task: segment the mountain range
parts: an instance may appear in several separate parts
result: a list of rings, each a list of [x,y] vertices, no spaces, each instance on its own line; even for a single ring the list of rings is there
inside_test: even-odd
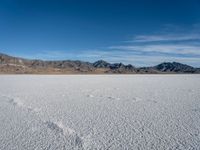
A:
[[[0,53],[0,74],[162,74],[189,73],[200,73],[200,68],[196,68],[188,65],[179,63],[177,62],[166,62],[150,67],[134,67],[133,65],[129,64],[130,65],[125,65],[122,63],[109,63],[103,60],[99,60],[93,63],[81,61],[77,60],[77,61],[68,60],[50,61],[38,60],[34,60],[22,58],[10,56],[2,53]]]

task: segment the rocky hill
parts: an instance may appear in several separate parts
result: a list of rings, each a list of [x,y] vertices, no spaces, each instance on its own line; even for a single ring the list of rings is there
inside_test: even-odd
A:
[[[165,63],[160,64],[156,66],[155,65],[155,69],[160,71],[163,72],[169,72],[184,73],[194,73],[198,70],[197,69],[192,67],[188,65],[175,62],[169,63],[165,62]]]
[[[0,53],[0,73],[3,74],[85,74],[99,74],[108,73],[113,74],[111,73],[126,74],[133,74],[140,73],[138,74],[163,73],[200,73],[200,69],[199,68],[195,68],[187,65],[175,62],[169,63],[171,62],[165,62],[153,67],[147,67],[137,68],[129,64],[130,65],[125,65],[121,63],[116,63],[112,64],[107,62],[103,60],[100,60],[93,63],[81,61],[62,60],[58,61],[51,61],[35,60],[31,60],[22,58],[14,57],[4,54]]]

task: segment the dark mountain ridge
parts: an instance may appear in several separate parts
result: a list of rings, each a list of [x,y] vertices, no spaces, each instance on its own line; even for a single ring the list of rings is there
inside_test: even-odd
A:
[[[103,60],[99,60],[93,63],[81,61],[77,60],[78,61],[67,60],[51,61],[37,60],[33,60],[16,57],[15,57],[0,53],[0,73],[3,74],[79,74],[83,73],[90,74],[101,74],[108,73],[113,74],[111,73],[128,74],[134,74],[139,73],[137,74],[168,73],[200,73],[200,69],[198,68],[194,68],[194,67],[176,62],[165,62],[155,66],[151,67],[143,67],[137,68],[130,64],[129,65],[125,65],[122,63],[114,63],[112,64],[107,62]]]

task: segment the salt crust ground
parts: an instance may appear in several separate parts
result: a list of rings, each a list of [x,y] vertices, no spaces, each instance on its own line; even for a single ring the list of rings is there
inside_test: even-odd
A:
[[[115,150],[126,149],[156,149],[160,150],[167,149],[200,149],[200,75],[69,75],[65,76],[57,75],[0,75],[0,150],[23,150],[44,149],[48,150],[63,149],[82,149],[86,150],[91,149],[111,149]]]

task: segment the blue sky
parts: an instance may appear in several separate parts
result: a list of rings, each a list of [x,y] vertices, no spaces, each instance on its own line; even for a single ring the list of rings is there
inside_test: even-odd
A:
[[[176,61],[198,67],[200,67],[200,0],[107,0],[0,0],[0,52],[23,57],[49,60],[68,59],[89,61],[93,62],[100,59],[103,59],[110,62],[122,62],[126,64],[132,64],[136,66],[148,66],[155,65],[164,61]]]

